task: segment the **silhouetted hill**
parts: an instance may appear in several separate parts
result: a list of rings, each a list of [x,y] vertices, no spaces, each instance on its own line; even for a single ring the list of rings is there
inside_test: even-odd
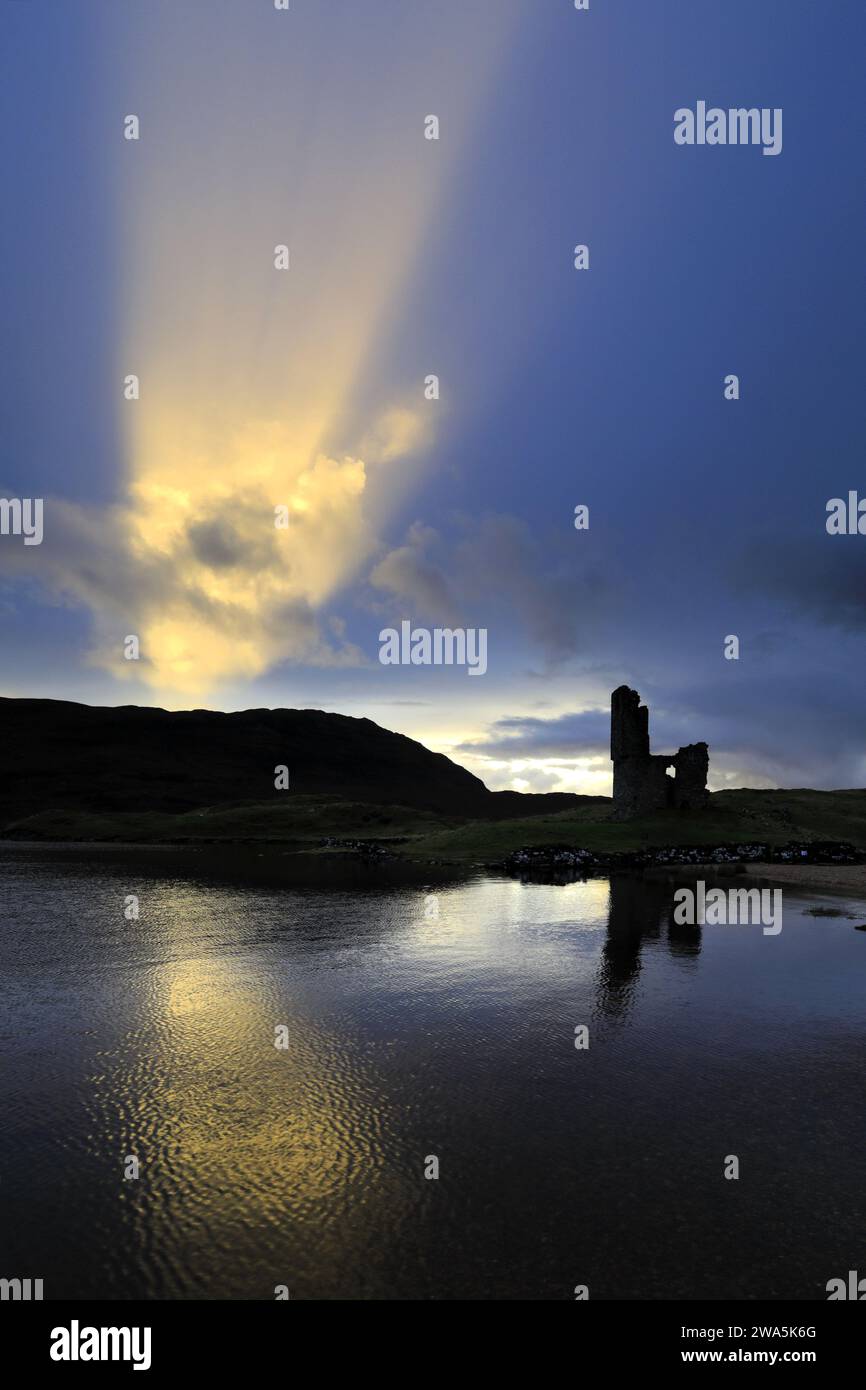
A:
[[[134,706],[94,707],[63,701],[0,698],[0,828],[30,815],[59,810],[104,814],[127,812],[183,813],[205,807],[239,806],[292,796],[327,795],[341,800],[417,808],[449,816],[494,819],[559,811],[593,799],[567,795],[524,795],[514,792],[492,793],[470,772],[408,737],[383,729],[370,720],[313,710],[259,709],[230,713],[197,710],[176,712]],[[274,768],[283,763],[290,769],[290,791],[274,790]]]

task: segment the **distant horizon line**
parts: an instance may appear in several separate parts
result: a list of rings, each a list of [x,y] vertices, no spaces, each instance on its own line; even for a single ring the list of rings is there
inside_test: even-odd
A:
[[[320,713],[343,719],[366,720],[380,728],[385,728],[367,715],[349,715],[315,706],[273,706],[263,705],[234,710],[224,710],[201,706],[175,710],[156,705],[143,705],[132,703],[105,705],[92,705],[84,701],[45,696],[16,696],[0,695],[0,701],[15,703],[70,705],[89,710],[138,710],[168,715],[210,714],[228,717],[259,712]],[[612,795],[603,792],[521,791],[515,788],[490,789],[477,773],[473,773],[449,753],[439,754],[468,772],[480,782],[491,795],[509,794],[520,796],[564,796],[585,799],[601,799],[613,801]],[[854,786],[823,788],[801,785],[791,786],[757,787],[743,785],[710,790],[710,795],[715,796],[723,793],[748,791],[756,793],[796,792],[800,791],[821,794],[864,791],[866,787]],[[434,753],[422,740],[405,734],[398,734]],[[388,729],[388,733],[399,732]]]

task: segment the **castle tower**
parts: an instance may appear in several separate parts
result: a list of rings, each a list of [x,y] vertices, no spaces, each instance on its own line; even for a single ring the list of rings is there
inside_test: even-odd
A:
[[[682,747],[673,755],[653,755],[650,751],[648,708],[641,704],[638,692],[622,685],[611,694],[611,756],[613,763],[613,791],[614,813],[618,819],[650,814],[668,808],[695,810],[703,808],[707,802],[708,749],[705,742]]]
[[[614,762],[625,757],[644,757],[649,755],[650,748],[648,724],[648,707],[640,705],[639,693],[624,685],[613,691],[611,699],[611,757]]]

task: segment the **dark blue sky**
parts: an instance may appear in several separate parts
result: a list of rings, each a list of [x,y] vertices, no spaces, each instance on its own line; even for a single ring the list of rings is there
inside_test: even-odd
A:
[[[865,536],[827,536],[826,500],[866,486],[863,464],[863,5],[850,0],[593,1],[587,14],[563,0],[447,0],[408,8],[394,0],[295,0],[288,15],[246,0],[137,4],[78,1],[3,6],[2,134],[6,216],[0,224],[4,283],[1,495],[45,497],[45,541],[37,548],[0,536],[1,693],[61,696],[108,704],[317,705],[370,716],[452,753],[494,785],[607,789],[606,700],[624,680],[650,700],[657,748],[707,738],[714,785],[858,785],[864,780]],[[487,627],[490,670],[478,681],[459,671],[381,667],[377,632],[399,618]],[[675,145],[673,111],[696,104],[783,109],[783,150]],[[299,514],[288,556],[260,544],[257,516],[286,493]],[[292,243],[291,278],[276,282],[269,258],[277,242]],[[142,633],[146,661],[134,669],[119,656],[124,634]],[[134,418],[120,388],[127,371],[143,380]],[[426,404],[419,385],[430,371],[441,376],[442,401]],[[122,141],[126,113],[142,115],[142,141]],[[575,243],[590,245],[590,271],[572,269]],[[440,141],[423,141],[427,113],[440,115]],[[573,530],[575,504],[590,506],[589,531]],[[725,635],[740,636],[740,661],[723,659]],[[724,400],[726,374],[739,375],[741,399]]]

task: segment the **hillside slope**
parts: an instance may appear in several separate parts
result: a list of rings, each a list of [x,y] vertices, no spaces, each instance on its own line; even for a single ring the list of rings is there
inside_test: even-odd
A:
[[[260,709],[229,713],[200,710],[176,712],[133,706],[101,708],[61,701],[0,698],[0,828],[32,816],[61,811],[104,816],[121,813],[181,814],[203,808],[236,807],[265,802],[284,803],[287,796],[328,796],[347,802],[401,806],[461,818],[527,815],[543,809],[557,811],[586,799],[572,796],[522,796],[516,792],[491,793],[478,778],[445,757],[402,735],[384,730],[372,721],[314,710]],[[274,768],[280,764],[289,768],[290,792],[274,789]]]

